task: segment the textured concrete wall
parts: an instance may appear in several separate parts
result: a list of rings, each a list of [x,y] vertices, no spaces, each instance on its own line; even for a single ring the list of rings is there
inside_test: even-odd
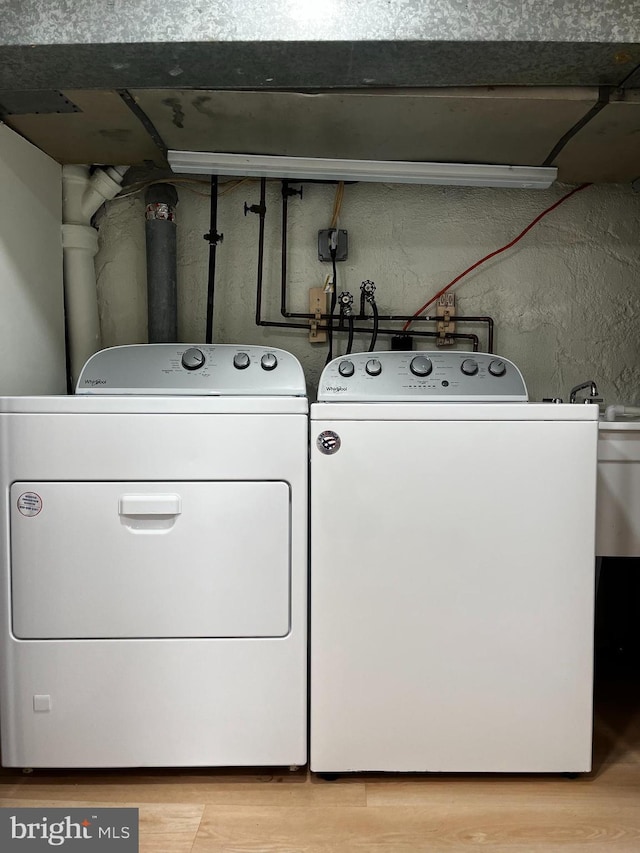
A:
[[[594,378],[608,403],[640,403],[640,196],[626,186],[589,187],[548,216],[513,249],[474,272],[456,287],[459,314],[490,314],[496,321],[495,350],[520,365],[533,400],[552,395],[567,397],[570,386]],[[350,259],[338,265],[338,289],[358,293],[361,279],[374,279],[381,313],[409,313],[471,263],[512,239],[542,210],[571,188],[558,186],[544,192],[512,190],[441,188],[361,184],[346,187],[340,226],[349,230]],[[243,216],[243,202],[258,202],[259,184],[251,182],[221,196],[218,227],[226,236],[219,250],[216,295],[215,339],[221,342],[263,343],[291,350],[300,358],[313,388],[326,357],[326,346],[309,344],[305,331],[256,328],[254,321],[258,216]],[[146,315],[143,203],[140,196],[111,202],[101,222],[97,268],[104,343],[110,345],[145,341]],[[179,335],[182,341],[204,341],[208,247],[202,236],[208,231],[209,200],[182,187],[178,212]],[[295,196],[290,203],[289,255],[290,311],[308,311],[307,288],[321,285],[330,266],[316,260],[317,230],[329,225],[333,201],[333,188],[307,184],[302,201]],[[263,318],[279,321],[280,255],[280,184],[268,184]],[[389,348],[389,338],[380,338],[379,348]],[[483,328],[459,330],[477,331],[485,345]],[[366,348],[367,338],[357,341]]]

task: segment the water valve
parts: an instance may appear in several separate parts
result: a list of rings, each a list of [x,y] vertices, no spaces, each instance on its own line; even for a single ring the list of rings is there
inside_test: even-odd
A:
[[[353,295],[349,292],[345,292],[340,293],[338,297],[338,303],[341,313],[346,317],[350,317],[352,313]]]
[[[361,283],[361,292],[364,297],[368,302],[372,302],[375,298],[375,294],[376,286],[374,282],[370,280],[366,280]]]

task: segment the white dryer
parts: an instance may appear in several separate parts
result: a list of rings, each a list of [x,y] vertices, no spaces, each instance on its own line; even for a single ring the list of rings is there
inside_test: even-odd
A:
[[[300,362],[285,351],[254,346],[156,344],[120,347],[96,353],[84,366],[75,396],[0,399],[0,457],[2,516],[0,718],[4,766],[50,767],[299,765],[306,763],[307,624],[308,405]]]
[[[529,404],[523,379],[515,364],[491,355],[441,351],[430,353],[387,352],[358,354],[330,362],[321,376],[317,403],[311,406],[311,662],[310,765],[313,771],[580,772],[591,768],[594,583],[594,531],[598,418],[597,406]]]

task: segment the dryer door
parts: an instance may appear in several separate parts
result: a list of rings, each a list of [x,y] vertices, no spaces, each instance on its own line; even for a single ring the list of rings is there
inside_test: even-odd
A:
[[[286,482],[20,482],[11,486],[11,544],[13,631],[21,639],[166,638],[195,637],[282,637],[290,631],[290,488]]]

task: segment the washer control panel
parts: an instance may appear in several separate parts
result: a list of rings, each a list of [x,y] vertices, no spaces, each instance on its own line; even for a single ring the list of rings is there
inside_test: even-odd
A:
[[[221,344],[143,344],[110,348],[99,351],[87,361],[78,380],[75,394],[182,395],[306,396],[306,385],[302,368],[296,357],[284,350],[257,346],[240,346]]]
[[[525,382],[518,368],[511,361],[492,354],[455,351],[391,351],[371,353],[356,353],[334,359],[323,370],[318,391],[318,402],[348,401],[487,402],[528,402],[528,396]]]

